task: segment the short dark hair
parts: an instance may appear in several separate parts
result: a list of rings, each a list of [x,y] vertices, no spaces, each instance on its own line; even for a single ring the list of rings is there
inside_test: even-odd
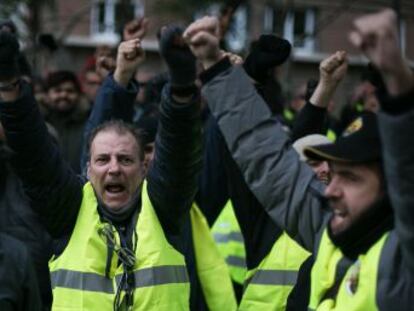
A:
[[[66,71],[62,70],[60,71],[56,71],[49,74],[46,79],[46,90],[48,91],[50,88],[55,87],[65,82],[72,82],[76,88],[77,92],[81,93],[81,86],[79,81],[76,75],[71,71]]]
[[[143,161],[145,156],[144,151],[144,147],[142,131],[138,129],[132,125],[121,120],[111,120],[103,123],[93,129],[88,138],[87,144],[87,148],[88,158],[90,159],[91,154],[90,153],[92,143],[96,136],[101,132],[114,131],[118,134],[121,135],[129,133],[135,138],[138,148],[138,156],[141,161]]]

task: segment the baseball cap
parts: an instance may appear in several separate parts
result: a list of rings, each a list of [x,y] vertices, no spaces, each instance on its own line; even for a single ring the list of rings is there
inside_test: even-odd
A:
[[[299,155],[301,161],[305,161],[308,159],[307,158],[304,153],[304,149],[307,147],[314,146],[322,145],[323,144],[327,144],[331,142],[326,136],[319,134],[312,134],[301,138],[295,141],[292,146],[296,151]]]
[[[376,114],[369,112],[365,112],[351,122],[351,123],[337,140],[333,143],[306,147],[304,151],[305,156],[312,159],[334,161],[338,162],[355,163],[375,162],[381,160],[381,145]]]

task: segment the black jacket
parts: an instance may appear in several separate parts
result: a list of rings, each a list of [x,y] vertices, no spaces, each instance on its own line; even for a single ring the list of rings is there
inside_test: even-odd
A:
[[[40,220],[30,207],[29,201],[25,195],[20,181],[7,164],[8,160],[0,160],[0,213],[2,216],[0,219],[0,231],[4,232],[24,243],[30,255],[30,261],[34,266],[42,300],[43,305],[46,309],[51,306],[52,298],[48,265],[48,261],[51,255],[52,245],[50,237],[44,228]]]
[[[18,240],[2,233],[0,236],[0,310],[5,311],[41,311],[41,305],[40,296],[33,267],[31,258],[24,244]]]

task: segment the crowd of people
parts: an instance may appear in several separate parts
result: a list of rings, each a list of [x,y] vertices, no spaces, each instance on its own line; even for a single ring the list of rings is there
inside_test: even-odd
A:
[[[139,73],[146,58],[142,43],[149,24],[147,19],[134,20],[126,25],[115,57],[109,49],[99,51],[87,61],[81,77],[70,71],[51,72],[45,79],[32,76],[19,45],[15,26],[9,22],[0,23],[0,258],[0,310],[264,310],[411,310],[414,303],[414,214],[411,210],[414,168],[414,149],[409,133],[414,124],[414,75],[400,49],[396,13],[388,9],[355,19],[349,39],[370,60],[360,82],[339,119],[332,115],[334,94],[347,73],[348,60],[346,51],[337,51],[320,62],[318,80],[310,80],[287,105],[277,78],[277,69],[290,57],[291,47],[288,41],[274,35],[262,35],[251,47],[245,59],[222,49],[219,20],[208,15],[195,21],[186,28],[172,23],[159,30],[159,52],[168,70],[147,80]]]

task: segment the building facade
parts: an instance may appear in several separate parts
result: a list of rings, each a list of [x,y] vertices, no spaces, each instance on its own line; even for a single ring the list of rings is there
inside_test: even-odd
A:
[[[341,85],[336,97],[340,104],[344,104],[349,93],[358,81],[361,68],[367,64],[366,59],[349,44],[348,36],[353,20],[360,15],[374,12],[385,7],[398,6],[400,14],[401,46],[408,59],[414,60],[414,40],[409,40],[414,38],[414,2],[410,0],[391,1],[379,0],[340,0],[247,0],[242,2],[235,14],[227,38],[227,46],[236,52],[242,54],[247,51],[250,43],[262,33],[275,33],[289,40],[294,48],[290,61],[282,67],[279,78],[285,90],[290,93],[310,78],[317,78],[319,61],[337,50],[344,50],[348,52],[350,64],[349,73]],[[202,14],[202,11],[186,12],[171,12],[157,5],[155,0],[56,0],[54,7],[45,7],[42,11],[41,30],[46,33],[52,33],[61,44],[61,48],[52,55],[46,53],[45,61],[50,62],[53,58],[55,67],[60,68],[80,69],[86,57],[91,54],[97,45],[108,45],[115,48],[119,41],[118,27],[128,19],[146,15],[150,20],[150,30],[143,44],[147,52],[148,61],[142,70],[158,72],[164,69],[159,57],[156,33],[162,25],[178,20],[184,23]],[[217,7],[212,6],[210,12],[217,12]]]

